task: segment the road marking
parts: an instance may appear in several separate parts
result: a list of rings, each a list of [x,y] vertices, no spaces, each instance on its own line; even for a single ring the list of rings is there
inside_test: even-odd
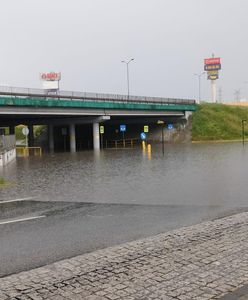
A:
[[[27,198],[23,198],[8,200],[0,201],[0,204],[2,204],[14,202],[18,202],[28,200],[34,199],[36,197],[25,197]]]
[[[43,215],[41,216],[30,217],[18,219],[13,220],[3,221],[1,222],[0,220],[0,225],[3,225],[13,223],[22,222],[32,220],[43,218],[47,217]]]

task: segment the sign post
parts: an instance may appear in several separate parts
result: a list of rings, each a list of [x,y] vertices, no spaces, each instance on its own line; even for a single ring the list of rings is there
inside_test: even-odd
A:
[[[122,124],[121,126],[120,124],[120,132],[122,132],[123,144],[124,146],[125,142],[125,139],[126,125]]]
[[[163,156],[165,151],[164,150],[164,123],[166,123],[162,120],[158,120],[157,123],[157,124],[162,126],[161,127],[162,132],[161,130],[162,140],[162,150]]]
[[[61,131],[63,137],[64,147],[64,152],[66,152],[66,142],[67,128],[62,128]]]
[[[143,132],[140,134],[141,140],[145,141],[143,140],[146,140],[146,136],[147,138],[146,133]]]
[[[25,144],[27,148],[28,146],[28,137],[29,131],[28,127],[23,127],[22,129],[22,133],[25,137]]]
[[[102,126],[104,125],[100,126],[100,131],[101,145],[102,150],[103,148],[103,138],[104,130],[104,126]]]
[[[208,80],[211,80],[211,88],[212,98],[212,102],[215,103],[217,102],[216,95],[216,81],[219,77],[219,70],[221,70],[221,59],[219,58],[215,58],[213,54],[212,58],[210,58],[204,59],[204,70],[207,71],[208,76]]]

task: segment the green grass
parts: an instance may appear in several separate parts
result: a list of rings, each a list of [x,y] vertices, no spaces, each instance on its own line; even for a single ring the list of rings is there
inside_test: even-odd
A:
[[[192,122],[192,141],[231,140],[238,140],[242,139],[242,130],[241,123],[242,119],[248,119],[248,108],[244,107],[232,106],[221,104],[202,104],[198,106],[197,111],[193,113]],[[245,124],[245,135],[248,136],[248,121],[246,126]]]
[[[6,182],[4,178],[0,177],[0,185],[4,185]]]

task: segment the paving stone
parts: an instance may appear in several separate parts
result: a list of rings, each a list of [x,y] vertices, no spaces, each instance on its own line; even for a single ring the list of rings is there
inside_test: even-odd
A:
[[[218,299],[224,296],[223,300],[235,299],[242,300],[247,300],[248,290],[243,288],[248,282],[248,214],[247,212],[175,230],[148,238],[108,248],[61,261],[50,265],[0,279],[0,300],[24,299],[43,300],[43,299],[62,300],[68,299],[73,300],[81,299],[90,300],[144,300],[148,299],[167,300],[177,299],[182,300],[199,300]],[[242,288],[242,292],[233,294],[238,288]]]

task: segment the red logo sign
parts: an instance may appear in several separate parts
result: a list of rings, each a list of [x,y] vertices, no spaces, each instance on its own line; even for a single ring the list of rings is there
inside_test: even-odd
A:
[[[40,76],[41,80],[52,81],[59,81],[61,78],[61,73],[49,72],[51,73],[41,73]]]
[[[208,59],[204,59],[204,63],[205,65],[209,65],[213,64],[216,65],[221,63],[220,60],[222,59],[218,58],[206,58]]]

